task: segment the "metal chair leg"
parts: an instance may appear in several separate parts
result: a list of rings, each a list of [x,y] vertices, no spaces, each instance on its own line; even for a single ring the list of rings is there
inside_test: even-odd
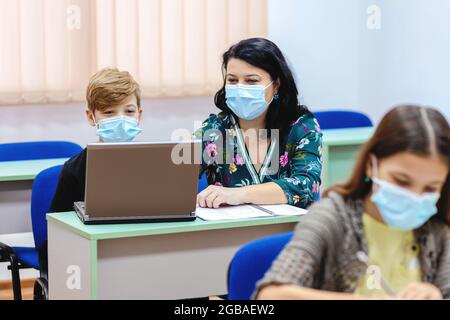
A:
[[[49,296],[48,295],[48,283],[46,279],[44,278],[37,278],[34,284],[34,288],[33,299],[36,300],[48,300]]]
[[[21,285],[20,279],[20,275],[18,263],[14,255],[14,259],[10,259],[11,266],[12,284],[13,288],[14,300],[22,300]]]
[[[13,249],[4,243],[0,243],[1,255],[3,261],[7,261],[11,264],[7,268],[11,270],[14,300],[22,300],[21,285],[20,280],[19,263],[17,259],[16,255]]]

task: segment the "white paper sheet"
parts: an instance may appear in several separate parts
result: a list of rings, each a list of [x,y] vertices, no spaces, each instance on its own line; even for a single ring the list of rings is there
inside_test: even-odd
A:
[[[307,213],[307,210],[284,204],[280,205],[247,205],[231,206],[221,207],[217,209],[196,207],[196,215],[200,218],[207,221],[232,220],[264,217],[283,216],[287,216],[302,215]]]
[[[280,216],[286,216],[303,215],[307,213],[307,210],[289,205],[285,204],[281,204],[279,205],[260,205],[258,206],[262,208],[270,211],[274,214]]]
[[[244,219],[249,218],[268,217],[272,216],[272,215],[249,205],[242,205],[238,206],[233,206],[221,207],[217,209],[209,208],[205,208],[197,207],[196,211],[196,215],[200,218],[208,221],[227,220]]]

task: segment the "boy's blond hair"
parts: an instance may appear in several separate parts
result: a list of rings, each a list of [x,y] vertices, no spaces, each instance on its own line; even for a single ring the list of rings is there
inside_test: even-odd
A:
[[[116,68],[105,68],[95,73],[91,78],[87,87],[86,96],[88,107],[93,113],[96,110],[102,111],[109,107],[118,105],[127,98],[132,95],[136,95],[137,105],[139,109],[141,105],[141,94],[139,84],[134,79],[128,71],[120,71]]]

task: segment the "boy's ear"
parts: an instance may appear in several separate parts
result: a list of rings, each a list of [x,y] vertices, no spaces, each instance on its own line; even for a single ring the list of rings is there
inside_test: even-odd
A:
[[[94,119],[95,118],[93,113],[88,107],[85,111],[86,116],[88,121],[91,126],[95,127],[96,125]]]
[[[142,116],[142,112],[143,112],[142,108],[138,108],[138,123],[140,126]]]

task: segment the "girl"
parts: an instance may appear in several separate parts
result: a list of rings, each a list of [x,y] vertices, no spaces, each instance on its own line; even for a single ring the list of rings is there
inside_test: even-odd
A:
[[[347,183],[330,188],[321,201],[311,206],[307,215],[303,217],[297,227],[293,238],[278,257],[264,277],[257,285],[256,297],[260,299],[347,299],[369,297],[387,297],[409,299],[431,299],[450,298],[450,241],[448,224],[449,220],[449,193],[450,129],[445,117],[433,109],[409,105],[395,108],[385,115],[373,136],[362,150],[351,179]]]
[[[203,140],[204,153],[201,174],[206,171],[209,187],[198,195],[198,204],[202,207],[217,208],[223,204],[236,205],[245,203],[262,204],[278,204],[287,203],[305,208],[312,202],[319,191],[321,168],[321,153],[322,135],[316,120],[306,107],[299,105],[297,88],[292,74],[279,48],[271,41],[260,38],[244,40],[233,46],[223,55],[224,86],[215,95],[215,104],[223,112],[210,115],[196,135]]]

